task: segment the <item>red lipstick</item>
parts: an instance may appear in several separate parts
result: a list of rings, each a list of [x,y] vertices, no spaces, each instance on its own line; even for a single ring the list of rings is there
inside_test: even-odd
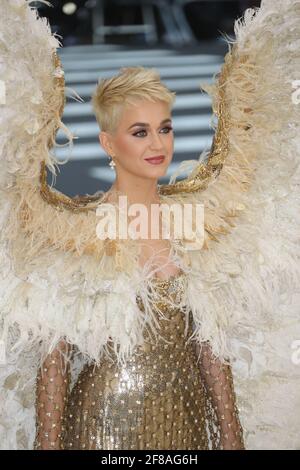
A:
[[[161,155],[157,156],[151,157],[144,159],[147,161],[151,164],[155,164],[156,165],[162,163],[165,157],[164,155]]]

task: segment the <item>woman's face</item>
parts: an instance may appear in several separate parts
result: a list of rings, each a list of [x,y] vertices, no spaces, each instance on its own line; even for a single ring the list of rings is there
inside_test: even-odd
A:
[[[154,179],[164,176],[173,156],[174,144],[171,116],[168,104],[162,101],[153,102],[146,100],[140,100],[134,105],[127,105],[123,110],[117,130],[113,135],[105,132],[100,132],[99,139],[101,144],[109,155],[114,155],[117,175],[125,175],[129,173],[138,177]],[[164,159],[160,163],[154,164],[147,161],[146,158],[163,155]]]

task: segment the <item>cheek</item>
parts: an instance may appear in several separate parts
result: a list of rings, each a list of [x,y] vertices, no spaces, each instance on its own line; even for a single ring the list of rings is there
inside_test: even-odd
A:
[[[117,139],[116,142],[118,153],[121,156],[130,152],[131,143],[131,139],[130,138],[126,136],[122,136]]]
[[[130,137],[124,137],[118,140],[117,143],[118,155],[120,155],[120,163],[128,168],[135,167],[140,160],[143,156],[147,147],[145,139],[140,139],[136,138]]]
[[[167,138],[166,147],[170,156],[171,159],[173,157],[174,147],[174,138],[172,134],[168,140]]]

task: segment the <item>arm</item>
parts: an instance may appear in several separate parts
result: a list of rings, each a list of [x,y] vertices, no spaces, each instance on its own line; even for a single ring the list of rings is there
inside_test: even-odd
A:
[[[240,423],[238,410],[236,404],[236,396],[234,391],[234,387],[231,366],[222,362],[213,355],[211,348],[208,343],[202,343],[200,355],[200,365],[201,375],[206,389],[216,414],[220,433],[220,446],[222,450],[236,450],[245,449],[243,437],[243,431]],[[199,354],[199,347],[197,344],[197,351]]]
[[[43,370],[39,369],[37,377],[36,388],[36,434],[34,444],[34,450],[61,450],[61,445],[62,422],[65,403],[67,399],[70,377],[69,363],[66,365],[63,355],[71,350],[70,345],[63,340],[61,340],[51,354],[48,355],[43,363]]]

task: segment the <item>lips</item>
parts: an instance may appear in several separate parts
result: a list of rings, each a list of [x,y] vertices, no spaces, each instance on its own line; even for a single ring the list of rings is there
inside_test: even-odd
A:
[[[159,155],[161,156],[157,156],[144,159],[151,164],[159,164],[163,162],[165,157],[163,156],[165,155]]]

